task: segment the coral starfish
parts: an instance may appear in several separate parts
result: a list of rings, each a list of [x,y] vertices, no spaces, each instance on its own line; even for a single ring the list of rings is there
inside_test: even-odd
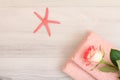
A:
[[[48,24],[49,23],[61,24],[60,23],[60,22],[52,20],[48,20],[48,14],[49,12],[47,7],[46,10],[45,17],[43,18],[36,12],[33,13],[43,22],[41,23],[40,23],[36,29],[34,31],[35,34],[42,26],[43,25],[45,25],[45,27],[47,31],[49,36],[51,36],[51,32],[49,27]]]

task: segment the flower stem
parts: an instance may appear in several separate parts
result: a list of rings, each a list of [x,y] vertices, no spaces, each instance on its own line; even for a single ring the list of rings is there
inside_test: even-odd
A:
[[[98,64],[94,66],[91,70],[95,69],[97,66],[100,66],[98,65],[102,63],[112,67],[115,67],[103,59],[98,63]]]
[[[91,71],[93,70],[98,66],[100,66],[98,65],[102,62],[100,62],[92,68]]]
[[[101,63],[105,64],[109,66],[113,66],[112,67],[114,66],[112,65],[103,59],[102,58]]]
[[[119,68],[109,63],[103,59],[102,58],[101,63],[102,63],[115,68],[117,69]]]

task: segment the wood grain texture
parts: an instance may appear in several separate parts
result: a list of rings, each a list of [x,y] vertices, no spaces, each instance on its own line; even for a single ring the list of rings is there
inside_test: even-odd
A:
[[[33,6],[31,7],[37,6],[44,7],[48,6],[51,7],[49,6],[54,7],[71,7],[76,6],[74,7],[82,6],[86,7],[87,6],[92,6],[90,7],[95,6],[106,6],[113,7],[118,6],[116,7],[120,6],[120,1],[118,0],[73,0],[75,1],[71,0],[0,0],[1,5],[0,6],[5,7],[5,6],[18,7],[18,6],[21,7],[28,7]]]
[[[65,61],[79,44],[81,40],[84,36],[87,31],[90,30],[94,31],[110,42],[112,43],[119,48],[120,48],[120,36],[119,38],[120,32],[120,1],[118,0],[85,0],[31,0],[0,0],[0,80],[72,80],[72,79],[63,73],[62,74],[61,68],[63,64]],[[47,33],[44,27],[42,27],[40,31],[38,33],[34,34],[33,35],[33,31],[37,26],[40,22],[40,21],[32,12],[36,11],[43,16],[44,16],[46,6],[47,8],[48,6],[50,11],[49,15],[49,19],[57,20],[61,22],[61,24],[59,25],[51,24],[49,25],[51,29],[52,33],[52,37],[48,37]]]

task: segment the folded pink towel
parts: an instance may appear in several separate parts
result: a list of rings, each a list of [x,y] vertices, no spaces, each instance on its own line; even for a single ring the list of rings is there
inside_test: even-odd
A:
[[[65,65],[63,68],[63,71],[70,76],[75,80],[96,80],[96,78],[91,75],[78,66],[78,65],[71,60],[69,60]]]
[[[109,72],[111,73],[107,73],[99,71],[99,69],[98,69],[99,67],[95,68],[92,72],[91,70],[93,67],[93,65],[86,66],[86,64],[83,58],[84,53],[87,48],[92,45],[98,48],[99,48],[100,45],[105,51],[106,52],[105,59],[106,60],[110,62],[109,54],[112,47],[112,45],[106,41],[99,37],[99,36],[92,32],[89,32],[85,39],[82,41],[80,45],[75,52],[76,53],[73,53],[72,57],[68,60],[63,69],[63,71],[72,77],[73,79],[78,80],[118,80],[117,76],[118,76],[117,74],[113,73]],[[76,65],[78,66],[75,66]]]

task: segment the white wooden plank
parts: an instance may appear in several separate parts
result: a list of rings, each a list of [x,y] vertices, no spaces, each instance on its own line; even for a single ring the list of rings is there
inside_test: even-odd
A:
[[[47,80],[45,79],[54,80],[58,79],[60,80],[64,79],[66,80],[70,80],[70,79],[63,75],[61,71],[59,70],[61,70],[60,65],[61,67],[61,62],[63,62],[63,59],[51,58],[0,58],[0,75],[3,76],[5,77],[3,77],[0,78],[9,78],[7,80],[11,79],[14,80],[33,80],[31,79],[36,80]],[[5,76],[8,76],[6,77]]]
[[[22,44],[28,44],[28,43],[33,45],[42,44],[46,42],[47,42],[46,45],[50,45],[52,44],[57,45],[61,47],[60,45],[72,45],[67,43],[66,42],[72,39],[71,35],[74,36],[74,34],[77,38],[81,33],[83,36],[84,31],[88,30],[92,30],[95,31],[100,34],[105,35],[104,37],[105,37],[111,40],[111,41],[113,40],[116,42],[114,38],[113,37],[117,38],[118,41],[119,39],[117,35],[119,32],[119,28],[118,30],[120,23],[120,13],[119,8],[112,8],[108,7],[104,8],[96,8],[82,7],[84,8],[79,7],[75,7],[65,8],[61,7],[57,8],[50,8],[50,19],[57,20],[61,22],[61,24],[60,25],[56,25],[52,24],[50,26],[52,33],[53,33],[51,38],[49,38],[45,29],[44,30],[44,26],[39,32],[40,33],[34,34],[32,33],[33,31],[37,26],[40,22],[38,18],[33,14],[33,11],[36,11],[43,15],[44,15],[45,9],[46,8],[41,8],[38,7],[34,8],[0,8],[1,13],[0,14],[0,35],[1,39],[0,43],[5,45],[8,44],[12,45],[21,43]],[[106,31],[109,27],[109,30],[106,34]],[[108,34],[112,36],[107,36]],[[116,29],[116,30],[113,29],[117,28]],[[117,43],[116,43],[114,44],[119,44]],[[63,35],[64,32],[64,37]],[[117,36],[114,36],[115,35]],[[66,38],[67,37],[69,38]],[[60,42],[57,42],[58,41]]]
[[[96,6],[110,6],[108,7],[115,6],[120,6],[120,1],[118,0],[0,0],[0,6],[3,7],[8,7],[6,6],[13,7],[31,7],[29,6],[34,7],[35,6],[44,7],[48,7],[46,6],[53,7],[60,7],[58,6],[68,7],[73,6],[71,7],[76,6],[91,6],[89,7]]]

